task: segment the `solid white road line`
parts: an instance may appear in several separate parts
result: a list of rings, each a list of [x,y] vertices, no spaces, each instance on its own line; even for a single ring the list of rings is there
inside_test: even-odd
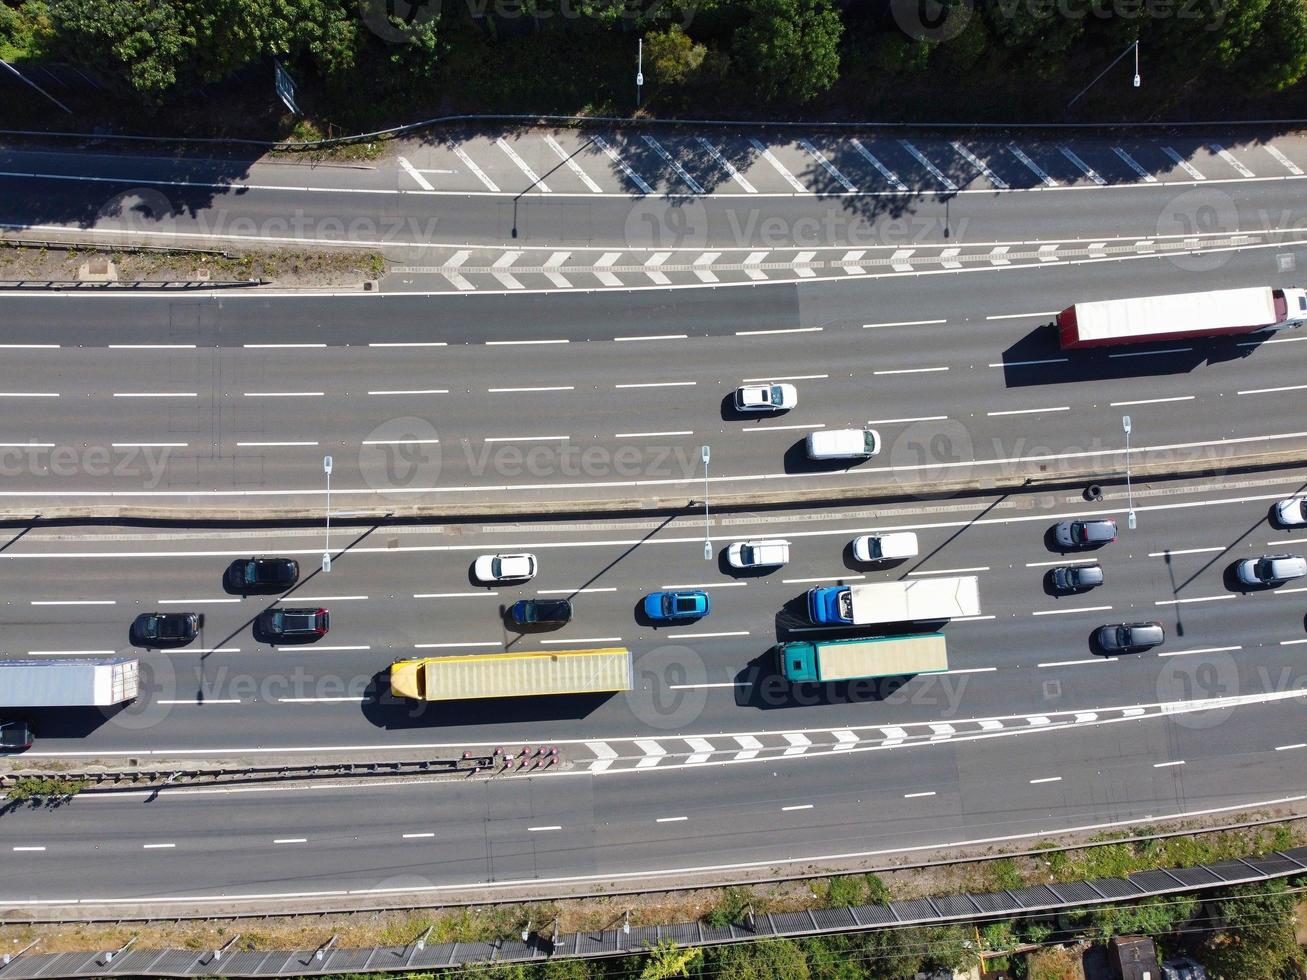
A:
[[[527,827],[528,832],[538,832],[557,831],[562,829],[561,825],[543,825],[541,826]]]
[[[326,393],[322,391],[283,391],[279,392],[246,392],[242,393],[244,397],[257,398],[286,398],[309,397],[323,397]]]
[[[1112,605],[1099,605],[1101,606],[1081,607],[1032,611],[1031,616],[1037,616],[1063,614],[1073,614],[1087,612],[1112,610]]]
[[[937,795],[935,791],[924,791],[904,794],[903,798],[907,799],[931,797]]]
[[[465,592],[426,593],[413,594],[413,598],[417,599],[424,598],[455,598],[468,597],[497,596],[500,594],[495,591],[467,591]]]
[[[564,391],[571,391],[575,390],[575,386],[569,385],[565,386],[514,387],[505,387],[487,388],[488,393],[530,393]]]
[[[189,443],[167,442],[114,442],[110,444],[112,448],[186,448]]]
[[[684,334],[665,334],[663,335],[623,336],[614,337],[613,340],[617,342],[648,341],[677,340],[682,339],[688,339],[688,335]]]
[[[171,849],[176,847],[175,843],[150,843],[141,845],[143,849]]]
[[[782,579],[782,584],[801,584],[831,582],[845,582],[863,580],[867,576],[860,574],[847,574],[849,575],[820,577],[810,577],[790,579]]]
[[[288,838],[274,839],[273,844],[291,844],[306,843],[308,839],[300,837],[302,838]]]
[[[694,381],[675,381],[671,382],[637,383],[615,384],[614,387],[618,389],[654,388],[667,387],[694,386],[698,383]]]
[[[434,832],[416,832],[414,833],[406,833],[402,834],[402,839],[423,839],[434,838]]]
[[[1038,784],[1058,782],[1062,780],[1062,777],[1058,776],[1056,777],[1047,777],[1029,780],[1029,783],[1033,785]]]
[[[918,326],[942,324],[948,321],[944,319],[930,319],[928,320],[894,321],[877,323],[863,324],[862,329],[872,329],[905,326]]]
[[[1191,347],[1183,347],[1181,348],[1175,348],[1159,350],[1116,353],[1108,354],[1109,358],[1124,358],[1146,356],[1154,356],[1186,352],[1190,352],[1194,349]]]
[[[440,440],[437,437],[432,439],[406,439],[384,440],[364,440],[360,445],[420,445],[439,444]]]
[[[1053,407],[1032,409],[993,411],[985,413],[990,417],[1030,414],[1034,414],[1069,411],[1071,406]]]
[[[1307,639],[1292,639],[1290,640],[1284,640],[1280,641],[1280,645],[1290,645],[1307,644]]]
[[[1068,363],[1070,358],[1049,358],[1045,359],[1040,359],[1004,362],[992,362],[987,365],[992,368],[1005,368],[1025,366],[1031,366],[1062,363]]]
[[[813,374],[811,375],[773,376],[761,378],[745,378],[741,379],[743,383],[760,383],[784,381],[813,380],[828,379],[830,374]]]
[[[877,370],[873,371],[873,375],[879,376],[884,375],[899,375],[943,372],[948,371],[949,367],[945,366],[943,367],[932,367],[905,369],[891,369]]]
[[[619,636],[615,637],[588,637],[553,639],[545,639],[538,641],[544,645],[556,645],[579,644],[602,643],[618,643],[623,642],[623,638]]]
[[[18,852],[44,852],[47,848],[44,846],[13,846],[11,851]]]
[[[1165,768],[1178,766],[1182,766],[1185,764],[1185,760],[1174,760],[1176,761],[1161,762],[1152,764],[1152,768],[1158,769],[1159,768]]]
[[[326,343],[247,343],[242,345],[244,349],[315,349],[326,348]]]
[[[1087,564],[1097,563],[1098,559],[1094,557],[1082,558],[1065,557],[1057,560],[1024,563],[1026,568],[1066,565]]]
[[[317,703],[337,703],[348,702],[357,704],[362,699],[352,696],[340,696],[336,697],[311,697],[289,698],[280,698],[274,699],[279,703],[294,703],[298,704]]]
[[[813,430],[826,427],[824,423],[813,423],[811,424],[777,425],[767,426],[762,426],[742,427],[741,431],[746,433],[755,432],[787,431],[794,430]]]
[[[953,675],[962,674],[996,672],[998,667],[976,667],[974,668],[954,668],[939,673],[944,674]]]
[[[1037,663],[1038,668],[1045,668],[1088,664],[1093,663],[1103,663],[1115,661],[1118,658],[1104,657],[1091,658],[1063,661]]]
[[[1042,311],[1044,312],[1022,313],[995,315],[986,315],[985,320],[990,321],[1013,319],[1020,319],[1039,318],[1055,316],[1061,311]]]
[[[441,347],[445,347],[449,345],[445,342],[371,342],[367,346],[371,348],[402,348]]]
[[[69,657],[86,656],[109,656],[113,655],[118,651],[112,650],[29,650],[25,652],[30,656],[65,656]]]
[[[910,572],[908,577],[919,576],[986,571],[990,570],[990,566],[976,566],[972,567],[947,569],[934,569]]]
[[[242,448],[251,448],[262,447],[266,448],[279,447],[310,447],[317,446],[319,442],[313,441],[249,441],[249,442],[237,441],[236,446]]]
[[[708,689],[719,688],[752,687],[753,683],[749,681],[741,682],[712,682],[697,684],[666,685],[669,690]]]
[[[488,443],[511,442],[566,440],[570,439],[570,435],[563,435],[522,436],[504,437],[487,437],[483,440]]]
[[[198,346],[195,344],[109,344],[107,349],[114,350],[193,350]]]
[[[701,583],[683,584],[661,585],[659,589],[666,590],[703,589],[713,588],[711,589],[734,587],[743,587],[749,583],[743,582],[717,582],[715,583]]]
[[[1114,402],[1109,403],[1111,407],[1120,407],[1151,404],[1178,402],[1194,400],[1195,396],[1190,395],[1186,396],[1163,397],[1159,398],[1134,400]]]
[[[56,398],[61,396],[56,392],[0,392],[0,398]]]
[[[1293,743],[1291,744],[1283,745],[1274,747],[1274,751],[1284,751],[1307,748],[1307,743]]]
[[[370,395],[414,395],[437,394],[445,394],[449,393],[449,389],[395,389],[393,390],[370,390],[366,393]]]
[[[617,591],[617,587],[591,587],[587,588],[564,588],[558,589],[538,590],[537,595],[563,594],[567,595],[585,593],[609,593]]]
[[[155,703],[163,705],[188,705],[201,706],[217,704],[241,704],[240,699],[220,699],[206,698],[204,699],[178,699],[160,700]]]
[[[910,423],[929,421],[947,420],[949,416],[931,416],[927,417],[899,418],[892,419],[872,420],[867,421],[867,425]]]
[[[30,604],[34,606],[93,605],[115,605],[117,600],[31,600]]]
[[[242,600],[238,597],[223,597],[219,598],[194,598],[172,599],[159,599],[155,602],[160,605],[167,604],[196,605],[218,603],[238,603]]]
[[[1267,388],[1240,390],[1236,392],[1240,395],[1270,393],[1275,393],[1307,389],[1307,384],[1303,385],[1297,385]]]
[[[678,639],[732,637],[737,636],[746,636],[750,635],[749,631],[724,631],[722,632],[688,633],[674,633],[664,634],[669,638]]]
[[[688,817],[684,816],[677,816],[673,817],[656,818],[655,823],[662,823],[683,822],[688,820]]]
[[[1243,650],[1243,646],[1231,646],[1200,648],[1189,650],[1158,652],[1158,657],[1164,657],[1185,656],[1190,655]]]
[[[825,328],[819,327],[801,327],[797,328],[787,328],[767,329],[740,331],[735,331],[735,336],[752,336],[820,332]]]
[[[1229,549],[1225,546],[1217,546],[1213,547],[1208,547],[1174,550],[1148,553],[1148,557],[1161,557],[1194,554],[1221,552]]]
[[[319,652],[364,651],[372,649],[369,645],[331,645],[313,644],[311,650]],[[274,648],[279,652],[292,652],[301,651],[306,649],[306,645],[291,645],[287,646],[279,646]]]
[[[118,398],[193,398],[198,397],[198,392],[114,392],[111,397]]]
[[[1226,600],[1235,598],[1234,594],[1222,594],[1220,595],[1185,598],[1180,598],[1165,600],[1158,600],[1153,603],[1156,605],[1172,605],[1203,602]]]
[[[417,643],[413,646],[417,649],[439,649],[462,648],[491,647],[499,647],[503,645],[502,641],[472,641],[468,642]]]
[[[805,804],[803,805],[797,805],[783,806],[781,809],[782,812],[790,812],[808,810],[814,809],[812,804]]]
[[[537,340],[511,340],[489,341],[484,342],[486,346],[523,346],[544,345],[567,344],[571,342],[567,339],[541,339]]]
[[[615,438],[668,437],[671,436],[689,436],[694,434],[692,430],[673,430],[671,431],[645,432],[615,433]]]

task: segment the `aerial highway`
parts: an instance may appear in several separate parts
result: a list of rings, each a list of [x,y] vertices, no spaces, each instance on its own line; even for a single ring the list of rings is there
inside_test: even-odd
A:
[[[1301,331],[1107,351],[1063,352],[1049,323],[1054,313],[1074,301],[1203,286],[1301,283],[1299,270],[1277,271],[1277,256],[1297,253],[1258,249],[1223,253],[1198,282],[1185,261],[1156,257],[1064,267],[820,284],[550,297],[472,296],[442,303],[424,297],[361,293],[348,296],[7,295],[6,356],[0,364],[0,464],[6,477],[0,500],[13,515],[90,504],[183,513],[324,506],[323,455],[334,456],[333,497],[340,510],[380,514],[414,507],[463,507],[484,503],[685,499],[703,494],[699,446],[710,445],[709,496],[857,486],[908,487],[945,476],[982,479],[1120,468],[1121,415],[1134,412],[1139,462],[1184,452],[1215,457],[1300,445],[1305,431],[1295,406]],[[885,451],[858,466],[815,466],[803,458],[802,441],[814,429],[865,426],[880,432]],[[776,417],[744,417],[730,410],[730,396],[741,382],[788,379],[799,389],[799,406]]]
[[[369,292],[6,293],[0,369],[5,655],[21,659],[134,655],[142,662],[143,695],[125,708],[42,713],[28,762],[440,758],[498,747],[558,747],[561,764],[535,774],[436,782],[83,796],[55,809],[14,808],[0,817],[0,847],[14,868],[0,905],[392,894],[493,885],[504,891],[844,861],[1256,807],[1299,806],[1307,786],[1301,730],[1305,579],[1256,590],[1236,581],[1238,560],[1303,551],[1304,532],[1268,520],[1272,505],[1307,488],[1302,466],[1251,465],[1303,449],[1303,330],[1064,352],[1049,321],[1072,302],[1207,288],[1306,284],[1294,193],[1307,153],[1294,137],[975,146],[971,144],[779,141],[707,182],[687,157],[610,143],[607,172],[587,156],[472,137],[363,170],[6,150],[4,222],[38,232],[75,226],[111,233],[138,219],[100,207],[127,183],[191,197],[166,232],[185,237],[226,208],[257,236],[260,222],[303,206],[341,218],[392,213],[452,222],[457,232],[410,242],[445,250]],[[516,216],[533,248],[636,250],[643,270],[663,243],[631,237],[632,208],[685,203],[621,185],[657,161],[694,179],[707,222],[699,249],[754,249],[730,230],[750,210],[788,222],[869,202],[876,243],[810,277],[790,255],[775,282],[707,262],[667,283],[625,272],[595,289],[533,270],[515,288],[487,271],[458,297],[445,246],[465,239],[486,259],[507,242],[515,174],[548,182]],[[776,678],[775,643],[809,636],[802,596],[815,585],[905,580],[976,575],[982,611],[946,624],[949,671],[896,682],[791,690]],[[388,691],[388,665],[399,657],[616,647],[634,654],[634,689],[610,696],[420,706]],[[286,596],[242,596],[223,587],[226,566],[250,555],[295,557],[303,574]],[[896,181],[921,191],[914,205],[950,215],[924,233],[930,268],[902,255],[889,227]],[[882,452],[858,465],[812,463],[802,449],[808,433],[865,426],[881,433]],[[330,609],[331,631],[312,643],[262,643],[251,623],[273,606]],[[129,624],[153,610],[203,614],[195,642],[167,652],[132,646]],[[713,611],[695,623],[660,626],[641,614],[643,597],[660,589],[704,589]],[[1061,554],[1050,528],[1078,516],[1115,518],[1119,537],[1094,553]],[[1158,621],[1167,639],[1148,651],[1111,656],[1093,640],[1101,625]],[[565,627],[522,633],[505,610],[525,598],[570,598],[576,614]],[[790,541],[790,563],[761,575],[730,568],[729,545],[761,538]],[[480,554],[534,553],[540,569],[528,583],[486,585],[471,573]],[[799,403],[784,413],[738,413],[730,403],[739,384],[793,383]],[[913,531],[919,554],[879,566],[852,557],[858,534]],[[1053,568],[1099,561],[1105,583],[1073,596],[1048,586]],[[333,457],[329,534],[323,456]],[[818,246],[860,247],[824,230]]]

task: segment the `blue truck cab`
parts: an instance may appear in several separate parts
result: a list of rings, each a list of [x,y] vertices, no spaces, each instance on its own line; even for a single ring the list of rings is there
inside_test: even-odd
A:
[[[845,625],[853,623],[851,592],[849,586],[838,586],[818,587],[810,589],[807,595],[808,613],[809,620],[815,624]]]

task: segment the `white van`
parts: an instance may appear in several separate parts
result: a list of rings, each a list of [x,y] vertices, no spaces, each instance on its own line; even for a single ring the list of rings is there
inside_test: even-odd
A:
[[[871,429],[841,429],[839,430],[817,430],[808,434],[806,442],[807,456],[814,460],[845,459],[864,459],[874,456],[879,452],[880,444],[878,433]]]
[[[852,550],[855,559],[861,562],[872,562],[910,558],[918,555],[919,551],[917,536],[914,532],[896,532],[879,535],[865,535],[855,538],[852,543]]]

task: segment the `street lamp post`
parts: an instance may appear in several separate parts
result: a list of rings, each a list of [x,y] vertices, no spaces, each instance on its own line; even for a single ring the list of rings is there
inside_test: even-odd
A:
[[[637,60],[637,72],[636,79],[637,95],[636,106],[639,107],[641,103],[641,92],[644,82],[644,78],[642,70],[642,38],[638,39]]]
[[[1139,69],[1139,42],[1136,40],[1119,55],[1068,103],[1068,109],[1077,102],[1118,63],[1133,51],[1135,59],[1135,69],[1133,77],[1133,88],[1141,88],[1141,77]]]
[[[701,457],[704,467],[704,531],[705,535],[704,548],[704,560],[711,560],[713,552],[709,528],[709,498],[708,469],[710,458],[710,447],[704,444],[701,448]]]
[[[1128,502],[1128,527],[1132,530],[1136,529],[1137,524],[1136,515],[1133,505],[1131,474],[1131,459],[1130,438],[1132,430],[1132,423],[1130,415],[1124,415],[1122,421],[1123,429],[1125,434],[1126,450],[1126,471]]]
[[[326,478],[326,534],[324,552],[322,558],[322,570],[325,574],[331,571],[330,537],[330,478],[333,467],[333,458],[328,454],[323,461],[323,467]]]

